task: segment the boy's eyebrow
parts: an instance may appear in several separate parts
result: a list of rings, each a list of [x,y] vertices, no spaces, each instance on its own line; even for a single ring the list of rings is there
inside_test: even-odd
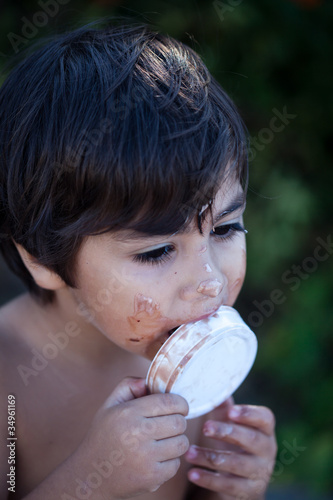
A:
[[[228,206],[221,212],[216,215],[213,220],[213,225],[214,225],[221,219],[227,215],[238,210],[239,209],[245,207],[246,203],[246,200],[243,193],[239,193],[236,197],[236,198],[232,200]]]
[[[138,240],[145,240],[148,238],[154,239],[159,238],[159,239],[167,237],[169,235],[145,235],[140,232],[133,230],[124,230],[117,232],[114,236],[116,240],[126,243],[127,241]],[[245,207],[246,203],[246,199],[243,192],[241,192],[234,198],[224,210],[216,215],[213,220],[213,226],[224,217],[229,214],[234,212],[241,208]],[[179,230],[175,234],[182,234],[188,231],[187,227]]]

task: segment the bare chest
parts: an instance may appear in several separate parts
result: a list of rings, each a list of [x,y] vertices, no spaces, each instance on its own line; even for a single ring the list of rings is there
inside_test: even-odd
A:
[[[48,366],[35,377],[31,377],[28,385],[23,384],[17,374],[13,374],[13,391],[16,396],[17,426],[17,499],[21,498],[36,487],[60,464],[74,452],[84,438],[96,412],[118,383],[127,375],[145,377],[149,362],[138,360],[136,364],[132,364],[130,372],[125,364],[121,363],[115,365],[113,370],[101,376],[92,377],[89,373],[75,373],[70,376],[63,371],[59,371],[52,366]],[[184,500],[189,485],[187,477],[188,464],[183,460],[177,475],[160,488],[157,492],[136,497],[139,500],[150,500],[154,499],[165,500]],[[190,443],[198,442],[200,421],[195,420],[189,420],[187,432]],[[97,481],[90,486],[93,493]],[[88,478],[79,478],[84,482]]]

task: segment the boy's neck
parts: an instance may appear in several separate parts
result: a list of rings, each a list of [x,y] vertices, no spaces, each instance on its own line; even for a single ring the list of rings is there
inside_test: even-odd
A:
[[[67,346],[62,349],[62,355],[75,364],[93,368],[98,367],[109,366],[116,357],[126,354],[124,350],[119,347],[106,337],[89,321],[78,310],[77,305],[73,297],[66,287],[60,290],[56,291],[56,297],[54,301],[46,306],[39,303],[29,295],[25,295],[26,307],[31,309],[29,315],[33,311],[34,322],[36,322],[36,340],[40,347],[50,342],[58,336],[60,342]]]

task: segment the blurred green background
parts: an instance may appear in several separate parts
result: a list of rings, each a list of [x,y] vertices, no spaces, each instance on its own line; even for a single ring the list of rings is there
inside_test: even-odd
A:
[[[55,0],[59,12],[45,14],[47,1],[12,1],[0,7],[0,67],[37,37],[74,27],[102,16],[117,14],[148,22],[158,29],[183,41],[199,52],[209,69],[236,102],[249,130],[250,174],[248,205],[245,222],[248,230],[248,268],[246,284],[236,306],[258,337],[259,349],[255,365],[249,377],[236,394],[236,401],[270,406],[276,415],[279,451],[268,498],[331,498],[333,491],[333,372],[332,368],[333,346],[333,252],[332,197],[333,175],[332,163],[333,75],[333,2],[314,0],[231,0],[227,1],[185,0],[162,1],[138,0]],[[0,303],[4,303],[24,289],[0,261]]]

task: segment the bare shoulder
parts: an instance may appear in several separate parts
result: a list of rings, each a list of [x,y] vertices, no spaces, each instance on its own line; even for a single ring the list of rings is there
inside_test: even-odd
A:
[[[16,462],[17,450],[16,430],[17,426],[16,403],[17,395],[19,388],[19,378],[16,370],[20,349],[17,348],[18,344],[17,338],[11,324],[7,320],[7,311],[5,305],[0,311],[0,444],[0,469],[1,473],[0,482],[0,498],[7,499],[10,491],[16,492],[16,472],[17,466]]]
[[[25,329],[27,328],[29,317],[25,303],[25,296],[20,296],[0,308],[0,368],[2,377],[5,377],[8,390],[15,390],[15,375],[17,366],[22,358],[22,353],[27,351],[28,344],[25,340]]]
[[[21,323],[23,324],[26,320],[26,315],[29,314],[28,310],[28,306],[31,301],[29,294],[25,293],[13,299],[0,307],[0,334],[4,334],[8,328],[13,327]]]

